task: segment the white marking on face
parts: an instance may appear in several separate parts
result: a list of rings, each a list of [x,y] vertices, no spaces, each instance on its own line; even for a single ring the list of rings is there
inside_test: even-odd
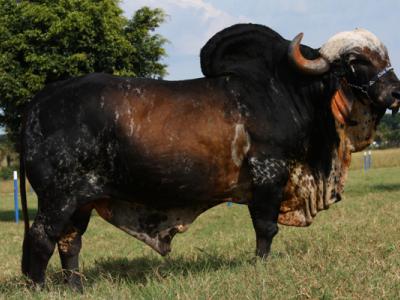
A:
[[[235,135],[233,140],[231,146],[232,159],[235,165],[239,167],[241,166],[243,159],[249,150],[250,148],[250,138],[246,131],[245,132],[244,125],[242,124],[236,124],[235,129]]]
[[[253,157],[249,160],[249,164],[251,168],[251,172],[253,177],[253,182],[260,185],[264,184],[273,183],[274,180],[277,179],[278,174],[282,172],[282,169],[286,169],[288,165],[286,161],[278,159],[270,158],[263,160],[259,160]]]
[[[364,29],[357,29],[350,31],[340,32],[332,37],[321,47],[320,51],[321,55],[327,59],[331,62],[339,58],[343,54],[351,52],[353,49],[358,48],[362,49],[367,48],[372,51],[376,52],[380,55],[383,60],[388,60],[388,55],[387,50],[383,43],[372,33]]]

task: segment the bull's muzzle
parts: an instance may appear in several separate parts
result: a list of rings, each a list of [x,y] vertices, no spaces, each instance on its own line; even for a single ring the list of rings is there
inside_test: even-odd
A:
[[[393,101],[390,106],[389,108],[392,112],[393,115],[397,113],[399,111],[400,107],[400,90],[396,90],[392,92]]]

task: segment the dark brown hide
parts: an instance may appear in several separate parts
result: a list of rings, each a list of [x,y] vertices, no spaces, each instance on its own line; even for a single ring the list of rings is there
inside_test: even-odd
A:
[[[104,219],[147,244],[163,256],[170,251],[170,243],[174,235],[185,230],[199,214],[222,201],[231,201],[245,204],[248,200],[250,180],[246,174],[241,173],[243,159],[250,148],[250,140],[240,116],[237,110],[221,91],[195,84],[162,86],[155,84],[133,87],[121,92],[105,93],[102,104],[105,112],[115,125],[119,140],[124,141],[124,152],[129,153],[139,152],[144,159],[152,162],[153,167],[162,170],[173,170],[182,167],[186,176],[190,176],[200,168],[202,174],[201,179],[207,178],[206,182],[198,182],[199,185],[205,185],[202,189],[207,195],[193,195],[193,203],[178,203],[168,208],[169,202],[164,204],[161,196],[153,207],[139,197],[133,198],[128,201],[116,198],[96,200],[92,205]],[[161,184],[169,184],[173,178],[166,172],[161,180]],[[183,191],[192,189],[183,185],[178,188]]]
[[[232,192],[237,186],[239,182],[239,173],[243,157],[249,149],[250,143],[237,110],[228,101],[221,91],[206,88],[200,85],[185,85],[164,87],[155,84],[143,88],[139,87],[133,89],[131,93],[105,95],[106,99],[110,99],[105,106],[105,110],[110,109],[108,113],[115,121],[119,139],[126,141],[126,147],[132,147],[124,150],[128,153],[139,152],[146,158],[153,160],[164,168],[175,168],[163,159],[181,162],[184,173],[191,174],[191,164],[200,164],[209,177],[207,182],[210,198],[219,199],[232,196]],[[123,99],[123,101],[114,102],[114,99]]]

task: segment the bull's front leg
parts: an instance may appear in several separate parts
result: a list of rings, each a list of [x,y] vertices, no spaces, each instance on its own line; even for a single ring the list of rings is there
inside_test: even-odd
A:
[[[256,235],[256,255],[262,258],[266,258],[270,251],[273,238],[278,232],[278,227],[277,223],[284,190],[286,184],[288,179],[288,169],[287,164],[284,160],[274,159],[266,159],[260,160],[253,158],[249,160],[253,182],[253,196],[248,205]]]

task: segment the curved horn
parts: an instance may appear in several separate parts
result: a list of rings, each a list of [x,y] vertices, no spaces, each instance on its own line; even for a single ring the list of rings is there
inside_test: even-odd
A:
[[[289,46],[288,53],[289,61],[301,71],[304,73],[311,75],[319,75],[324,73],[328,71],[330,66],[329,62],[324,58],[322,56],[318,58],[313,60],[309,60],[305,58],[301,53],[300,48],[300,43],[303,37],[303,33],[299,33],[291,42]]]

